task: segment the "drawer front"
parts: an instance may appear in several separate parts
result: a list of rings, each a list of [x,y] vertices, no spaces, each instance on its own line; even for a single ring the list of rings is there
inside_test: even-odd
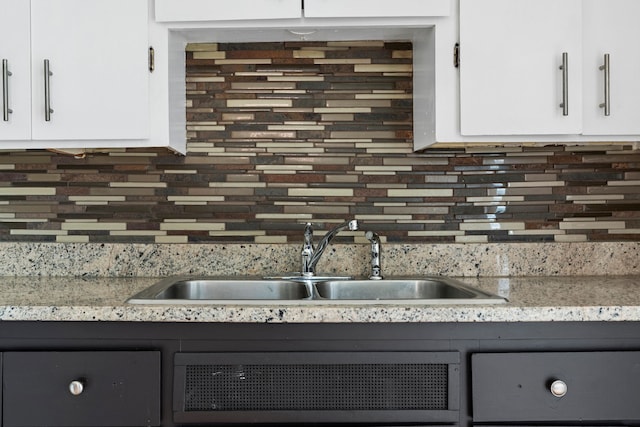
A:
[[[459,419],[459,354],[454,352],[435,353],[371,352],[358,353],[354,352],[288,352],[284,353],[181,353],[176,355],[174,373],[174,421],[178,423],[234,423],[256,420],[267,423],[452,423]]]
[[[153,351],[92,351],[88,352],[6,352],[3,356],[3,423],[4,427],[31,426],[155,426],[160,424],[160,353]]]
[[[640,419],[640,352],[584,352],[542,353],[496,353],[476,354],[472,355],[473,407],[473,420],[479,422],[591,421],[608,421]]]

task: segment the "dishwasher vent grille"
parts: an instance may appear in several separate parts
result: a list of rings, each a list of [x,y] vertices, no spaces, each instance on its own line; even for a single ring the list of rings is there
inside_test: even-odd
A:
[[[449,390],[448,383],[448,364],[435,363],[417,364],[246,364],[240,365],[226,364],[186,365],[185,411],[240,411],[377,410],[447,410]]]

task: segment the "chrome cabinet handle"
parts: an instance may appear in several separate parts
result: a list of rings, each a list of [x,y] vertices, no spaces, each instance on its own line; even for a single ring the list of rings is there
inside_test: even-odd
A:
[[[44,93],[45,101],[45,121],[51,121],[51,115],[54,111],[50,106],[50,76],[54,74],[50,70],[50,62],[48,59],[44,59],[44,83],[45,95]]]
[[[604,54],[604,64],[599,67],[599,69],[604,71],[604,102],[598,105],[599,107],[604,109],[604,116],[610,116],[610,54]]]
[[[568,53],[563,51],[562,56],[562,64],[559,68],[562,72],[562,101],[559,106],[563,111],[563,116],[568,116],[569,114],[568,97],[569,93],[568,84]]]
[[[9,114],[13,113],[9,106],[9,98],[8,94],[9,88],[9,81],[8,77],[13,74],[8,70],[8,59],[2,59],[2,76],[3,98],[3,121],[9,121]]]
[[[555,380],[550,386],[550,391],[554,397],[561,397],[565,396],[568,390],[567,384],[564,381],[560,380]]]
[[[84,385],[83,381],[79,380],[73,380],[69,385],[69,391],[72,395],[77,396],[78,396],[83,393],[84,389]]]

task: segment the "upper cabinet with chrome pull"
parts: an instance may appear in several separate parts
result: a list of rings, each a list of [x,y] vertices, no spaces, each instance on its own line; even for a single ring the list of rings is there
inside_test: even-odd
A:
[[[589,135],[640,134],[640,110],[637,103],[640,98],[640,28],[637,21],[640,16],[640,2],[636,0],[583,0],[584,87],[583,133]]]
[[[2,116],[0,123],[0,140],[12,139],[17,140],[25,140],[30,139],[31,131],[31,121],[30,34],[30,6],[29,1],[21,0],[0,0],[0,51],[0,58],[2,65]]]
[[[582,61],[581,26],[581,0],[460,0],[460,34],[461,54],[460,77],[461,113],[461,135],[511,135],[580,133],[582,121],[582,86],[580,69]]]
[[[460,36],[461,52],[460,75],[460,118],[462,135],[558,135],[560,140],[569,134],[574,141],[609,140],[636,140],[640,134],[640,114],[636,102],[640,95],[640,57],[636,52],[640,46],[640,30],[637,25],[637,18],[640,14],[640,2],[634,0],[460,0]]]
[[[32,98],[32,139],[133,139],[146,138],[148,134],[148,67],[147,63],[148,41],[148,9],[146,0],[31,0],[31,32],[32,48],[31,52]]]
[[[0,125],[0,148],[66,148],[150,146],[149,137],[149,86],[150,82],[148,61],[149,43],[148,25],[149,19],[148,0],[0,0],[0,58],[3,64],[3,119]]]

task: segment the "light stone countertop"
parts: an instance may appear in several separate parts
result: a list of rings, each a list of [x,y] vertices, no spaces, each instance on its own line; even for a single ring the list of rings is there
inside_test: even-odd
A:
[[[467,305],[417,305],[397,304],[363,305],[306,303],[282,305],[134,305],[126,303],[127,298],[158,281],[156,277],[117,278],[111,277],[3,277],[0,286],[0,321],[114,321],[191,322],[301,323],[320,322],[518,322],[541,321],[640,321],[640,275],[621,276],[482,277],[476,278],[460,278],[462,282],[508,298],[507,304]]]

